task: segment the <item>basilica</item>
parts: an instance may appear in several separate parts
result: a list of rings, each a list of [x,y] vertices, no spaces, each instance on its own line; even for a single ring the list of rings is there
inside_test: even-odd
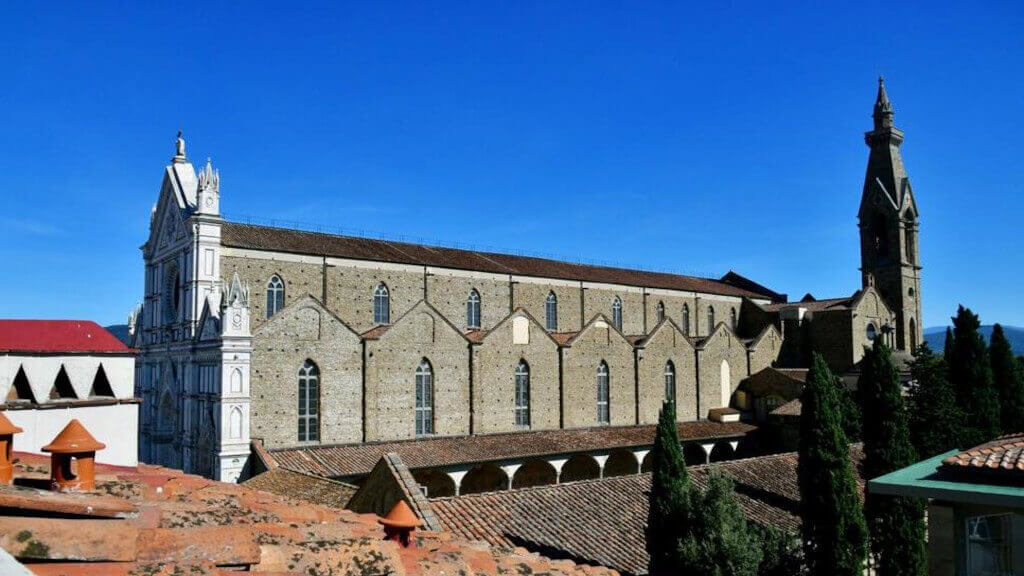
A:
[[[179,132],[174,156],[166,167],[142,252],[145,263],[144,295],[131,323],[133,346],[140,351],[136,364],[136,396],[141,397],[139,459],[231,482],[251,476],[254,449],[278,450],[498,435],[507,443],[536,432],[642,427],[655,423],[663,401],[673,401],[680,423],[727,419],[745,407],[740,384],[767,368],[805,368],[812,350],[822,353],[837,373],[855,369],[866,345],[879,338],[908,355],[922,338],[917,206],[899,152],[904,133],[894,125],[893,108],[880,79],[871,129],[864,137],[870,152],[858,216],[862,264],[860,287],[838,298],[817,299],[809,295],[795,301],[733,271],[720,278],[705,278],[253,225],[222,218],[220,175],[208,161],[196,171]]]

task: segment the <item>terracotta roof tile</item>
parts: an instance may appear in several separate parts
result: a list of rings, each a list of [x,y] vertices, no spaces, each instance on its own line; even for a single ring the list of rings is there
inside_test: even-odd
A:
[[[102,574],[225,574],[240,570],[269,571],[281,574],[374,574],[397,573],[409,576],[464,573],[485,576],[517,572],[515,567],[524,566],[531,572],[576,576],[611,575],[615,572],[557,562],[532,554],[494,549],[482,543],[466,541],[447,533],[416,532],[417,548],[404,548],[384,539],[378,516],[312,504],[239,485],[216,482],[158,466],[117,467],[98,464],[96,493],[56,494],[23,486],[47,480],[48,459],[40,455],[17,453],[15,485],[0,488],[0,546],[39,574],[83,575]]]
[[[314,475],[338,478],[368,474],[385,453],[396,452],[410,469],[419,469],[479,462],[626,447],[653,445],[655,426],[649,425],[519,432],[473,436],[449,436],[400,441],[343,445],[288,448],[269,450],[272,456],[280,466]],[[682,440],[741,437],[756,429],[753,425],[737,422],[722,423],[705,420],[679,423],[677,427]]]
[[[573,263],[541,258],[447,248],[381,240],[226,222],[222,228],[222,243],[226,246],[249,249],[320,255],[353,259],[433,266],[496,273],[627,285],[769,299],[777,296],[773,291],[763,293],[755,290],[756,284],[750,283],[742,287],[719,280],[664,273]]]
[[[247,487],[276,494],[297,500],[338,508],[344,508],[357,489],[356,486],[322,477],[283,468],[275,468],[251,478],[243,483]]]
[[[483,540],[501,549],[512,549],[517,546],[539,551],[550,557],[571,559],[577,562],[593,562],[614,568],[625,574],[645,574],[647,570],[644,530],[647,520],[650,473],[529,488],[434,499],[430,502],[444,526],[458,536]],[[705,489],[710,472],[718,468],[734,481],[739,504],[749,520],[795,532],[799,527],[799,496],[796,453],[784,453],[689,468],[693,484]],[[853,445],[850,451],[857,471],[864,454],[859,445]],[[863,482],[858,473],[859,485],[863,492]]]
[[[943,459],[943,467],[948,470],[955,470],[962,474],[973,474],[983,478],[999,477],[1019,480],[1024,479],[1024,433],[1010,434],[947,458]]]
[[[802,412],[802,404],[800,399],[794,399],[783,404],[771,411],[771,415],[782,416],[800,416]]]
[[[575,331],[571,332],[553,332],[549,335],[561,346],[564,346],[578,334],[579,334],[579,331]]]

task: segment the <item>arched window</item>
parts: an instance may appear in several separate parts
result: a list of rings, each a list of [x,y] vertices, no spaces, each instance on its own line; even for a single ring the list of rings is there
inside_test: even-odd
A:
[[[516,427],[523,428],[529,428],[530,424],[530,374],[529,367],[525,360],[521,360],[517,366],[515,372],[514,423]]]
[[[707,309],[707,316],[708,334],[711,334],[715,327],[715,312],[713,308],[709,305]]]
[[[912,317],[909,322],[909,348],[911,352],[916,352],[917,348],[918,339],[917,334],[917,329],[915,320]]]
[[[621,299],[616,295],[612,303],[612,321],[614,325],[617,329],[621,331],[622,327],[622,303]]]
[[[597,420],[599,424],[610,424],[610,398],[609,371],[607,363],[602,360],[597,371]]]
[[[660,323],[664,320],[665,316],[665,307],[663,302],[659,301],[656,308],[656,321]]]
[[[730,311],[730,324],[732,329],[735,330],[738,324],[737,310],[733,307]]]
[[[319,439],[318,415],[319,401],[319,370],[315,363],[307,359],[299,370],[298,385],[298,438],[299,442],[315,441]]]
[[[416,397],[415,414],[416,421],[415,432],[417,436],[434,434],[433,405],[433,376],[431,364],[425,357],[416,369],[415,378],[415,391]]]
[[[550,291],[546,299],[545,305],[546,317],[546,328],[550,331],[556,331],[558,326],[557,319],[558,307],[557,298],[554,292]]]
[[[472,328],[479,328],[481,325],[481,301],[479,293],[476,289],[472,289],[467,299],[466,307],[467,327]]]
[[[674,365],[672,361],[667,361],[664,370],[664,377],[665,401],[674,403],[676,396],[676,378]]]
[[[866,327],[865,335],[869,341],[874,341],[878,334],[877,329],[873,323],[869,322]]]
[[[688,304],[683,303],[682,312],[681,322],[683,333],[688,336],[690,335],[690,310]]]
[[[267,301],[266,312],[267,318],[270,318],[284,307],[284,284],[279,276],[275,275],[270,278],[267,287]]]
[[[376,287],[373,294],[374,312],[374,324],[388,324],[390,317],[390,301],[388,287],[383,283],[379,283]]]

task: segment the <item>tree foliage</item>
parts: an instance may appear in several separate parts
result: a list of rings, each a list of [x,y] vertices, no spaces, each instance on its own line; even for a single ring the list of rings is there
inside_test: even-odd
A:
[[[913,464],[918,458],[911,443],[907,415],[904,405],[899,375],[893,362],[890,349],[881,341],[876,341],[873,347],[865,349],[858,386],[863,416],[864,474],[867,479],[872,479]],[[923,502],[917,499],[870,494],[866,495],[865,510],[877,572],[881,576],[918,576],[926,573],[926,560],[924,510]]]
[[[1007,339],[1001,325],[997,323],[993,327],[990,342],[990,357],[993,379],[993,383],[998,395],[1000,407],[1000,417],[1001,433],[1006,434],[1020,432],[1024,432],[1024,376],[1021,372],[1010,343]]]
[[[929,458],[958,447],[961,444],[965,415],[957,402],[956,395],[948,376],[948,368],[945,358],[934,353],[926,344],[921,344],[910,366],[911,379],[913,384],[907,399],[907,403],[911,440],[920,458]]]
[[[984,338],[979,332],[980,323],[977,316],[961,305],[954,320],[952,349],[947,352],[951,381],[956,392],[958,402],[966,414],[966,422],[961,440],[963,446],[972,447],[986,442],[1001,434],[999,398],[993,384],[991,367],[987,348]]]
[[[815,354],[802,395],[798,475],[801,498],[802,533],[805,555],[811,573],[844,576],[853,576],[862,574],[866,554],[867,532],[857,485],[851,467],[848,440],[843,430],[839,404],[838,383],[820,354]]]
[[[676,426],[674,405],[670,402],[665,402],[662,409],[651,454],[652,462],[652,473],[646,541],[649,558],[649,573],[653,576],[680,574],[683,567],[679,549],[684,538],[690,531],[692,522],[691,499],[692,488],[685,464]]]
[[[762,559],[761,542],[756,532],[751,530],[736,500],[732,480],[714,470],[709,476],[707,489],[703,492],[696,490],[691,493],[694,511],[692,529],[683,540],[680,547],[680,554],[683,571],[678,573],[699,576],[755,576]]]

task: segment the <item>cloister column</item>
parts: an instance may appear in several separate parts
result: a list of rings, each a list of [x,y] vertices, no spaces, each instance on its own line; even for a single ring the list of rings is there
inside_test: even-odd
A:
[[[507,489],[510,490],[512,489],[513,479],[515,474],[522,464],[520,463],[513,464],[506,464],[499,467],[506,473],[508,481],[507,484]]]
[[[599,478],[604,478],[604,471],[605,465],[610,455],[596,455],[592,457],[597,463],[599,467]]]
[[[637,474],[641,474],[642,470],[643,461],[649,453],[651,449],[633,449],[632,452],[637,460]]]
[[[554,459],[547,459],[547,462],[555,469],[556,475],[556,484],[560,484],[560,479],[563,466],[569,460],[565,458],[556,458]]]
[[[710,464],[710,455],[716,445],[713,443],[704,443],[700,445],[704,451],[706,460],[706,464]]]
[[[459,496],[461,489],[461,483],[463,479],[469,471],[467,468],[463,470],[453,471],[445,471],[452,480],[455,486],[455,496]]]
[[[731,440],[733,441],[729,441],[729,445],[730,445],[733,451],[733,455],[735,456],[739,441],[737,440]]]

